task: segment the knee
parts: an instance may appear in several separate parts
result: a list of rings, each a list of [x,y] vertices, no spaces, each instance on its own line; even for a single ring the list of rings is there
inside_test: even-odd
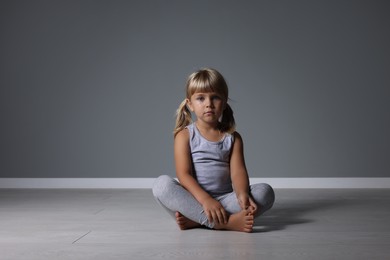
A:
[[[266,196],[269,207],[272,207],[273,203],[274,205],[275,199],[275,193],[272,187],[268,184],[264,184],[265,193],[265,197]]]
[[[169,187],[173,182],[173,178],[167,175],[162,175],[157,178],[156,179],[153,184],[152,191],[155,198],[161,198],[165,192],[169,189]]]
[[[255,184],[252,190],[251,191],[252,195],[256,198],[253,199],[260,201],[258,202],[261,202],[262,206],[269,209],[270,208],[272,207],[275,201],[275,193],[272,187],[268,184],[264,183],[259,183],[261,184]]]

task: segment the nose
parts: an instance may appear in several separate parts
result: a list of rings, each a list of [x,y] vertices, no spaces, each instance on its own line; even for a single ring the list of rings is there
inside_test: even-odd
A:
[[[208,97],[206,100],[206,107],[213,107],[214,106],[212,100],[213,102],[212,98]]]

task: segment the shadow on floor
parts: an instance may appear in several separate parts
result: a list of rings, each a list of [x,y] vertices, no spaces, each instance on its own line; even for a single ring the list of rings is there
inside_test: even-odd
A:
[[[306,218],[309,212],[320,211],[324,211],[328,209],[338,208],[339,207],[345,205],[345,201],[341,200],[327,200],[323,201],[319,200],[306,201],[305,202],[281,203],[275,203],[273,207],[267,212],[262,216],[256,219],[254,228],[253,232],[266,232],[278,230],[284,230],[289,226],[314,222],[317,220],[315,219]]]

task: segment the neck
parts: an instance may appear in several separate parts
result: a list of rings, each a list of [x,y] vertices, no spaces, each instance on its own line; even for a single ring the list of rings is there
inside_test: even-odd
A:
[[[219,123],[211,124],[207,124],[202,122],[196,121],[195,123],[198,129],[201,129],[205,131],[218,131],[220,130],[219,125]]]
[[[223,138],[224,134],[224,133],[221,132],[217,124],[216,126],[215,126],[207,124],[199,124],[199,122],[195,122],[195,125],[198,130],[202,136],[206,139],[210,141],[216,142],[221,140]]]

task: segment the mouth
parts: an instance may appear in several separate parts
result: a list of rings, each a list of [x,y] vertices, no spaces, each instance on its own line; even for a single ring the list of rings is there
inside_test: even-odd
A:
[[[207,115],[212,115],[216,114],[212,111],[208,111],[203,114]]]

